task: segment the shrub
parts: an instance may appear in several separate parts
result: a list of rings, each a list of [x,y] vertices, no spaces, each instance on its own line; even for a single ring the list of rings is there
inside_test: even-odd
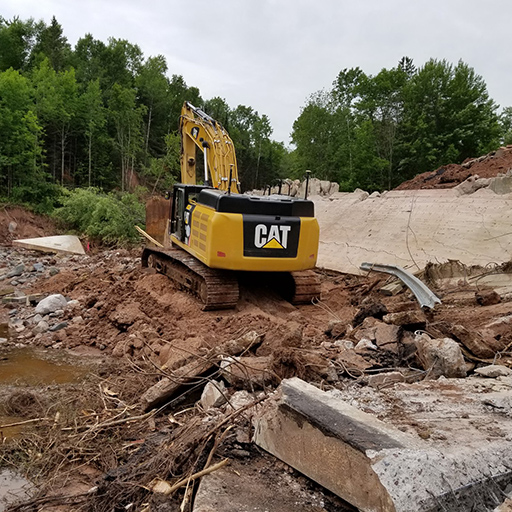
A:
[[[100,242],[109,245],[123,245],[129,243],[136,243],[139,239],[139,235],[135,229],[134,225],[144,226],[145,210],[144,204],[140,202],[134,194],[113,192],[106,194],[94,188],[76,189],[70,192],[68,196],[63,202],[63,206],[55,211],[56,217],[80,232]]]

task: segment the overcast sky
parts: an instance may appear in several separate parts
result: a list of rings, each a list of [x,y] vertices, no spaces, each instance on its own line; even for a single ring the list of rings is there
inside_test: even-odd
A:
[[[54,14],[72,45],[87,32],[106,43],[109,37],[122,38],[140,47],[146,57],[162,54],[166,58],[170,74],[181,74],[189,85],[199,87],[203,98],[223,97],[232,108],[241,103],[269,116],[274,130],[273,138],[288,143],[293,123],[309,95],[323,88],[328,89],[341,69],[359,66],[368,74],[377,74],[380,69],[394,67],[402,56],[410,56],[419,67],[430,58],[445,59],[453,63],[461,59],[474,68],[486,81],[490,95],[501,106],[512,106],[511,28],[512,0],[334,0],[1,0],[0,15],[9,20],[13,17],[43,19],[48,25]]]

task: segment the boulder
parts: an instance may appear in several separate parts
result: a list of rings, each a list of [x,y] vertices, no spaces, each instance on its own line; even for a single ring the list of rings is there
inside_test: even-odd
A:
[[[63,295],[59,294],[55,294],[47,297],[39,302],[35,309],[36,314],[44,315],[55,312],[55,311],[65,309],[67,305],[67,301]]]
[[[442,376],[450,378],[458,378],[466,376],[466,366],[462,352],[457,342],[449,338],[432,339],[427,334],[420,334],[415,337],[415,342],[417,349],[417,356],[423,367],[428,373],[428,378],[436,378]]]

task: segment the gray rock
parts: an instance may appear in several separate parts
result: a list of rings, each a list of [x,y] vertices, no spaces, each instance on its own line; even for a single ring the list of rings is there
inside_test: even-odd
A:
[[[64,328],[68,326],[68,323],[66,322],[61,322],[48,329],[52,332],[55,332]]]
[[[33,264],[33,266],[34,270],[38,272],[43,272],[45,268],[44,269],[44,264],[39,262],[37,262]]]
[[[34,334],[38,334],[43,333],[48,331],[49,327],[48,323],[46,321],[42,320],[38,322],[38,324],[34,327],[33,332]]]
[[[57,268],[53,267],[49,269],[49,272],[50,276],[58,275],[57,274],[61,271]]]
[[[17,265],[13,270],[9,272],[6,276],[8,278],[16,277],[22,275],[25,270],[25,266],[22,262],[22,264]]]
[[[370,350],[374,351],[378,349],[379,348],[368,339],[367,338],[363,338],[356,344],[355,349],[356,353],[364,353]]]
[[[9,221],[8,229],[9,233],[14,233],[16,231],[17,227],[17,223],[15,221],[11,221],[10,223]]]
[[[60,294],[55,294],[47,297],[39,302],[35,309],[35,312],[44,315],[66,308],[67,302],[64,296]]]
[[[42,315],[38,314],[35,315],[35,316],[31,318],[32,323],[34,324],[38,324],[43,319]]]
[[[475,369],[475,373],[481,376],[490,378],[494,378],[502,376],[507,376],[512,375],[512,370],[506,366],[500,365],[490,365]]]

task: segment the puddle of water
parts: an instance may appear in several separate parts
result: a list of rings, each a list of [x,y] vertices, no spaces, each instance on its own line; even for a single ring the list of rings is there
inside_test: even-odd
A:
[[[18,425],[10,427],[4,427],[4,425],[8,425],[18,423],[26,420],[26,418],[22,418],[13,416],[8,416],[0,415],[0,443],[4,441],[4,439],[9,439],[19,437],[22,432],[24,427],[26,428],[26,425]],[[0,483],[1,481],[1,472],[0,474]],[[0,493],[1,496],[1,490]]]
[[[5,469],[0,471],[0,512],[5,511],[8,506],[16,501],[30,497],[34,487],[29,481],[11,471]]]
[[[73,383],[79,380],[88,372],[86,368],[59,361],[44,359],[31,349],[15,349],[14,350],[4,351],[0,353],[0,384],[13,384],[36,385]]]

